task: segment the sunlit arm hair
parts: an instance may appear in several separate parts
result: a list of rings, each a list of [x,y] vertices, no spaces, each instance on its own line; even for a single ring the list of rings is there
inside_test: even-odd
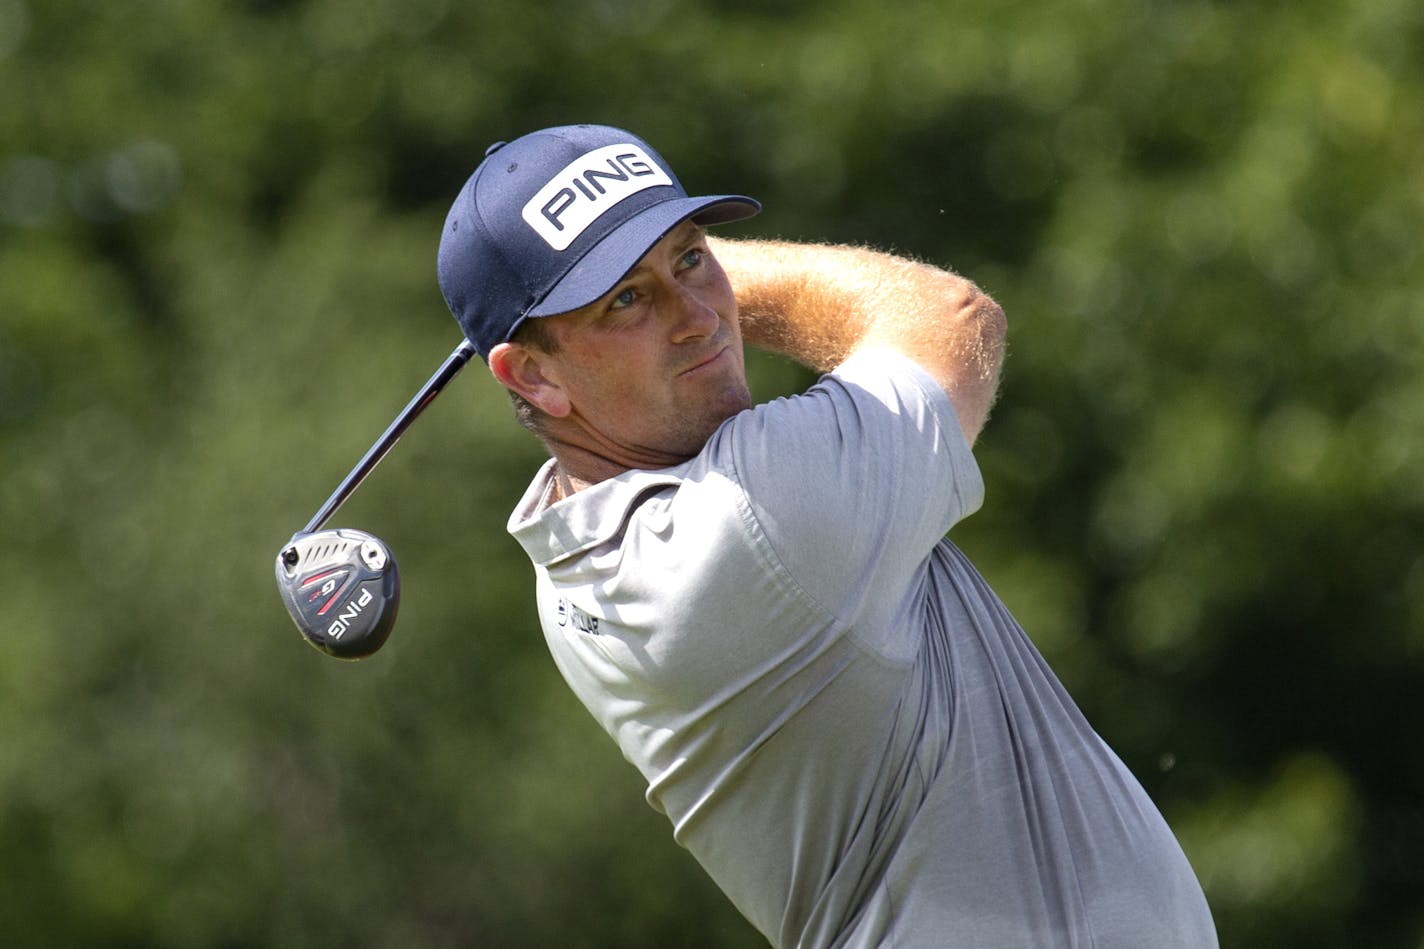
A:
[[[1004,352],[1006,323],[1002,309],[974,283],[950,271],[875,250],[848,246],[712,239],[708,243],[735,287],[744,340],[752,345],[785,355],[819,372],[832,369],[859,348],[889,347],[911,358],[937,380],[951,398],[968,441],[973,442],[986,421],[996,395]]]

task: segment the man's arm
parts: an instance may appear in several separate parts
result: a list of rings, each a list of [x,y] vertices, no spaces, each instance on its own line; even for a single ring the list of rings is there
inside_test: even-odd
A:
[[[729,276],[739,305],[744,340],[751,345],[785,355],[817,371],[829,371],[858,349],[874,346],[890,347],[910,357],[936,379],[952,400],[967,441],[973,445],[994,401],[1004,349],[1005,317],[998,305],[969,281],[947,271],[877,251],[853,247],[765,241],[731,241],[709,237],[709,246]]]

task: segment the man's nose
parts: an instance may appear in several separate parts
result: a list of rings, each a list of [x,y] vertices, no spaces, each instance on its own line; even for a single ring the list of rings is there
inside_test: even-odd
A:
[[[680,342],[715,335],[720,324],[720,317],[715,309],[694,290],[674,280],[669,290],[669,307],[674,342]]]

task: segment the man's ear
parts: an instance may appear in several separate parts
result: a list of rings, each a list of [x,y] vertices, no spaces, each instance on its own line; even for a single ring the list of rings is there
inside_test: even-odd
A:
[[[563,417],[568,415],[571,409],[568,397],[560,386],[545,374],[541,354],[522,344],[505,342],[494,346],[488,354],[488,365],[495,379],[551,417]]]

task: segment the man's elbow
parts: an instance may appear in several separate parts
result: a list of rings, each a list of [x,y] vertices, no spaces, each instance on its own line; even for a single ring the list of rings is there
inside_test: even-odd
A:
[[[1006,341],[1007,325],[1006,314],[999,304],[976,286],[971,284],[968,298],[963,308],[965,321],[972,330],[974,357],[983,377],[996,385],[999,372],[1003,361]]]
[[[974,284],[966,281],[959,294],[944,351],[947,358],[941,380],[954,405],[967,441],[972,445],[986,422],[997,395],[1000,373],[1005,354],[1007,319],[1002,307]]]

